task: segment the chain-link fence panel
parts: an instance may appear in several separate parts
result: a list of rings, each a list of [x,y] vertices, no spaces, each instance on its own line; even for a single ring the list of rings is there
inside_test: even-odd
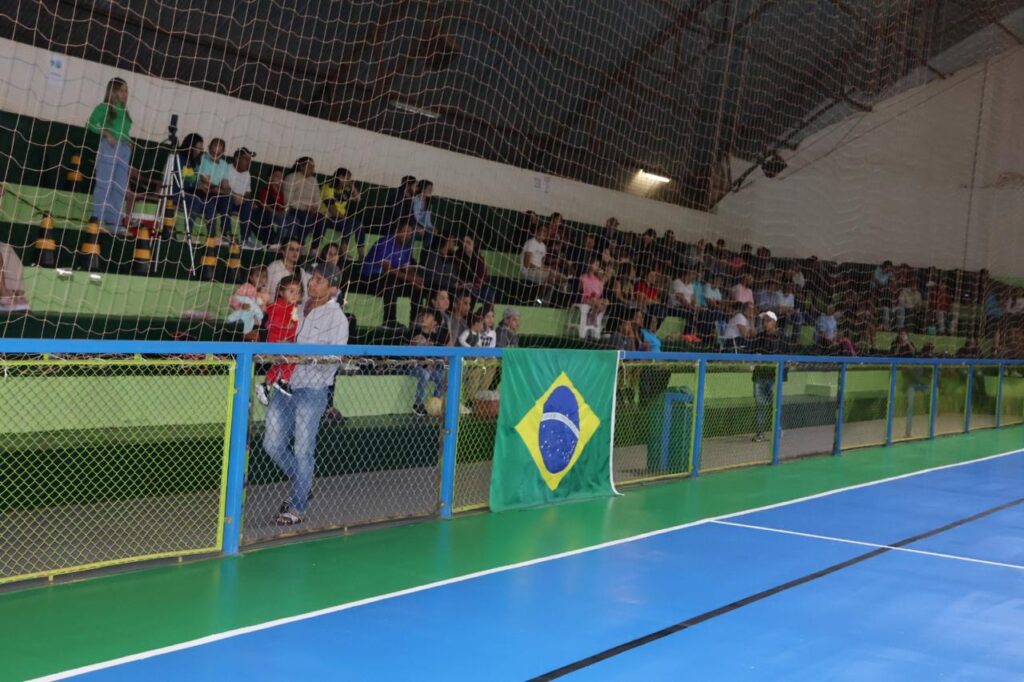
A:
[[[1001,426],[1014,425],[1024,423],[1024,366],[1014,365],[1008,365],[1003,368],[1004,374],[1003,378],[1001,408]]]
[[[933,367],[928,365],[912,364],[896,365],[896,383],[893,410],[892,442],[925,439],[930,436],[931,394],[933,379]]]
[[[889,365],[851,364],[847,368],[846,384],[844,394],[844,416],[841,445],[843,450],[855,448],[882,445],[886,443],[887,416],[889,395],[890,369]]]
[[[695,420],[696,386],[696,363],[691,361],[644,361],[621,361],[618,371],[613,459],[613,475],[616,486],[688,474],[691,469]]]
[[[967,367],[958,365],[941,365],[939,369],[938,384],[938,392],[935,421],[935,436],[963,433],[965,424],[965,417],[968,374]]]
[[[835,444],[835,430],[838,412],[839,365],[832,363],[804,363],[795,362],[786,364],[786,373],[784,377],[781,426],[783,430],[780,440],[780,460],[819,454],[832,454]]]
[[[708,361],[706,370],[700,471],[704,472],[770,462],[772,458],[772,437],[774,420],[777,362],[745,363]]]
[[[500,396],[501,362],[500,358],[463,358],[460,412],[457,439],[457,448],[453,498],[453,511],[458,512],[484,508],[488,507],[492,464]]]
[[[234,361],[211,359],[86,358],[76,357],[33,360],[0,360],[0,548],[0,583],[55,575],[130,562],[220,551],[222,539],[225,479]]]
[[[999,373],[999,366],[980,365],[973,367],[971,404],[972,406],[970,428],[972,430],[995,428],[998,391]]]
[[[309,357],[290,369],[270,357],[258,358],[250,423],[249,452],[242,541],[248,544],[283,536],[437,514],[439,502],[441,440],[443,432],[443,397],[448,374],[448,362],[445,358]],[[310,382],[300,372],[337,372],[327,388],[294,388]],[[281,372],[290,373],[291,396],[267,380],[282,376]],[[261,401],[261,392],[269,394],[268,407]]]

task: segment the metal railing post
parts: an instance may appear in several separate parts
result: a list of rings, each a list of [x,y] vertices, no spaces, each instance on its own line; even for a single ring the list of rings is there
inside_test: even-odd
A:
[[[967,363],[967,383],[965,399],[965,409],[964,432],[966,433],[970,432],[972,410],[973,394],[973,382],[974,368],[973,363]]]
[[[840,367],[839,382],[837,398],[837,412],[833,455],[839,455],[842,450],[842,436],[844,419],[845,401],[845,395],[847,372],[847,363],[842,363]]]
[[[706,373],[707,359],[698,359],[697,391],[695,407],[692,465],[690,474],[693,478],[699,476],[703,437],[704,407],[706,380]]]
[[[894,413],[894,409],[896,385],[896,363],[892,363],[890,367],[890,379],[887,410],[886,437],[885,445],[889,447],[892,443],[892,436]]]
[[[223,538],[223,553],[230,555],[238,555],[240,548],[242,531],[243,505],[247,461],[249,416],[253,369],[253,357],[251,353],[243,351],[236,356],[234,394],[232,404],[232,411],[226,486]]]
[[[450,359],[445,407],[441,468],[440,516],[445,519],[451,519],[453,514],[454,484],[454,479],[456,467],[457,435],[461,401],[462,356],[455,356]]]
[[[1004,368],[1004,364],[1000,363],[998,365],[998,375],[997,390],[995,414],[995,428],[1001,428],[1001,418],[1003,394]]]
[[[772,453],[772,465],[778,465],[780,458],[780,443],[782,430],[781,426],[782,420],[783,398],[783,380],[785,369],[785,361],[779,361],[777,364],[775,394],[775,402],[773,430]]]
[[[936,419],[938,408],[937,404],[939,375],[940,366],[937,363],[933,368],[930,403],[929,428],[929,439],[935,439],[936,423]]]

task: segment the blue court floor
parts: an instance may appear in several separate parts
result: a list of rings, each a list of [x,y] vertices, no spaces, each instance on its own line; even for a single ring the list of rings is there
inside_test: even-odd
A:
[[[220,635],[83,673],[85,679],[110,680],[340,679],[363,680],[477,679],[710,680],[1024,680],[1024,453],[1015,453],[861,486],[760,510],[671,529],[395,595]]]

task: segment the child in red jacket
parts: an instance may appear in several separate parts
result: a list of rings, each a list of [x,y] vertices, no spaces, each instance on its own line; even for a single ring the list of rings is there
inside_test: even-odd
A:
[[[289,275],[279,282],[276,300],[268,306],[266,313],[268,323],[267,334],[267,342],[295,342],[298,329],[298,305],[304,295],[301,278]],[[276,387],[278,391],[287,396],[292,396],[292,391],[289,382],[295,367],[294,363],[275,363],[268,371],[263,383],[257,386],[256,394],[262,404],[268,405],[271,386]]]

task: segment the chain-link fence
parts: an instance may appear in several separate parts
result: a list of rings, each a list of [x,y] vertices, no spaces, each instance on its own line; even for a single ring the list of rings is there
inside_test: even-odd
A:
[[[846,449],[883,445],[886,441],[887,419],[889,395],[890,369],[889,365],[857,364],[848,364],[844,396],[844,416],[842,434],[842,450]]]
[[[968,371],[966,365],[943,365],[938,368],[938,394],[935,418],[935,436],[963,433],[965,425],[965,418]]]
[[[1007,365],[1003,369],[1003,376],[1001,406],[1001,426],[1014,425],[1024,423],[1024,366]]]
[[[464,358],[462,368],[462,385],[460,391],[460,418],[458,427],[456,461],[453,495],[453,511],[458,512],[486,508],[488,504],[491,478],[491,462],[493,456],[500,395],[501,361],[497,358]]]
[[[999,367],[981,365],[973,367],[970,430],[994,428],[996,423],[996,413],[998,397],[999,373]]]
[[[893,442],[929,438],[931,429],[931,397],[933,378],[933,367],[928,365],[912,364],[900,364],[895,367],[896,379],[894,401],[892,408],[893,413],[892,436]],[[937,414],[936,423],[937,429],[940,422]]]
[[[784,376],[781,426],[783,432],[780,438],[779,459],[791,459],[809,455],[833,453],[835,445],[836,425],[838,413],[839,365],[832,363],[821,363],[788,362]]]
[[[772,441],[775,405],[776,377],[778,366],[777,362],[749,363],[709,361],[706,368],[700,471],[704,472],[769,462],[772,458]]]
[[[627,360],[621,362],[618,371],[613,460],[613,475],[616,486],[687,474],[691,471],[696,400],[696,363],[691,361],[643,361]]]
[[[294,372],[305,368],[322,369],[330,365],[338,369],[331,391],[293,390],[290,396],[265,381],[277,375],[275,359],[267,356],[256,368],[249,434],[249,453],[242,542],[251,543],[287,535],[343,528],[369,523],[437,514],[439,501],[441,439],[443,434],[443,403],[448,373],[447,358],[334,357],[320,356],[307,358]],[[305,517],[300,526],[282,525],[281,514],[290,508]],[[269,392],[269,408],[261,404],[259,391]]]
[[[234,362],[214,359],[82,358],[52,358],[0,361],[0,583],[61,574],[135,561],[218,551],[221,547],[230,406]]]

